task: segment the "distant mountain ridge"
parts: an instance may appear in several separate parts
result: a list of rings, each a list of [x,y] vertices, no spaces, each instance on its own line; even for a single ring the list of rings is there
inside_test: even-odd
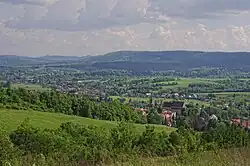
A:
[[[85,59],[84,57],[68,56],[48,56],[34,57],[23,56],[11,55],[0,55],[0,66],[12,66],[10,67],[19,66],[26,66],[41,65],[45,65],[63,63],[70,63],[76,61],[77,63],[77,61]]]
[[[192,51],[117,51],[119,52],[114,52],[103,55],[95,56],[84,56],[80,57],[74,56],[47,56],[39,57],[9,56],[0,56],[0,66],[14,66],[45,65],[66,66],[72,68],[79,69],[83,69],[87,67],[98,69],[119,69],[139,72],[148,71],[165,71],[170,70],[185,71],[193,68],[206,67],[221,67],[226,68],[229,70],[234,70],[238,69],[241,70],[250,71],[250,52],[214,52]]]
[[[101,69],[105,68],[116,69],[121,69],[134,71],[138,72],[149,71],[162,71],[171,70],[184,71],[195,68],[204,67],[221,67],[226,68],[229,70],[234,70],[238,69],[243,70],[250,71],[250,52],[213,52],[191,51],[158,51],[154,52],[146,51],[121,51],[107,54],[101,57],[96,57],[96,62],[91,66]]]
[[[0,58],[0,66],[12,66],[10,67],[17,66],[21,66],[31,64],[31,65],[34,64],[45,63],[48,61],[40,60],[37,58],[23,56],[11,55],[1,55]]]

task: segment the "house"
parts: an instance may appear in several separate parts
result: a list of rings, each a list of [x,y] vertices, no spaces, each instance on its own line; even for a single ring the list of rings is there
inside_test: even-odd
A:
[[[209,119],[212,120],[218,121],[218,117],[217,116],[213,114],[213,115],[210,116]]]
[[[241,125],[242,127],[247,128],[249,129],[250,127],[250,121],[243,121]]]
[[[235,118],[233,119],[232,119],[231,123],[238,125],[240,125],[242,127],[246,128],[250,128],[250,121],[244,121],[239,118]]]
[[[176,116],[176,112],[167,111],[163,111],[161,114],[164,119],[164,124],[168,126],[172,127],[174,119]]]
[[[241,123],[241,119],[239,118],[235,118],[231,120],[231,123],[238,125],[242,124]]]
[[[136,108],[135,111],[142,112],[142,113],[145,117],[147,115],[147,111],[149,110],[141,108]]]
[[[174,101],[172,102],[164,102],[162,106],[163,107],[163,111],[170,111],[176,113],[178,115],[182,115],[182,114],[185,109],[185,102],[178,101]]]

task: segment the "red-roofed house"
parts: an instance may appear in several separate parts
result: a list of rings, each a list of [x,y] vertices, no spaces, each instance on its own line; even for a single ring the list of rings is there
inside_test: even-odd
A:
[[[164,113],[163,111],[161,115],[163,116],[165,124],[171,127],[173,125],[173,121],[176,116],[176,112],[168,111],[164,111]]]
[[[135,109],[136,111],[141,112],[142,112],[142,113],[145,117],[147,114],[147,109],[139,108]]]
[[[241,121],[241,119],[239,118],[235,118],[231,120],[231,123],[238,125],[239,125],[246,128],[250,128],[250,121],[246,121],[245,119],[245,121]]]
[[[250,121],[243,121],[241,125],[243,126],[241,127],[250,128]]]
[[[241,119],[239,118],[235,118],[231,120],[232,123],[238,125],[242,124],[241,123]]]

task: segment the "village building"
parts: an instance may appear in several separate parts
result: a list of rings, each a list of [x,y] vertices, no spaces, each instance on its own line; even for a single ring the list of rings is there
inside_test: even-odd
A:
[[[245,128],[248,128],[249,130],[250,126],[250,121],[246,120],[242,120],[239,118],[235,118],[231,120],[231,123],[237,125],[241,126]]]
[[[170,127],[174,126],[173,125],[174,120],[176,116],[176,112],[168,111],[163,111],[161,114],[164,119],[164,123],[163,121],[164,125],[166,125]]]
[[[232,123],[236,125],[240,125],[241,123],[241,119],[239,118],[235,118],[231,120],[231,124]]]
[[[141,108],[137,108],[134,110],[140,112],[145,116],[147,116],[147,111],[149,110]]]
[[[184,112],[186,107],[185,104],[185,102],[179,101],[173,101],[171,102],[164,102],[162,106],[164,112],[165,111],[170,111],[174,113],[176,113],[177,116],[179,116],[183,114],[183,110]]]
[[[249,129],[250,127],[250,121],[243,121],[241,125],[242,127],[247,128]]]

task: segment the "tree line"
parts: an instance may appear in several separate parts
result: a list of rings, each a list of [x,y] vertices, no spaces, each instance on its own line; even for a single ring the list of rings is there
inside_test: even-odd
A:
[[[90,98],[86,96],[82,96],[64,93],[59,92],[54,90],[48,91],[43,91],[29,90],[22,88],[11,88],[11,83],[5,88],[0,85],[0,107],[10,109],[16,109],[25,110],[29,109],[37,111],[62,113],[69,115],[73,115],[103,120],[118,121],[122,121],[122,120],[135,123],[144,123],[144,118],[142,113],[134,111],[134,109],[128,105],[123,104],[119,101],[115,101],[117,100],[107,102],[99,99],[94,98]]]

